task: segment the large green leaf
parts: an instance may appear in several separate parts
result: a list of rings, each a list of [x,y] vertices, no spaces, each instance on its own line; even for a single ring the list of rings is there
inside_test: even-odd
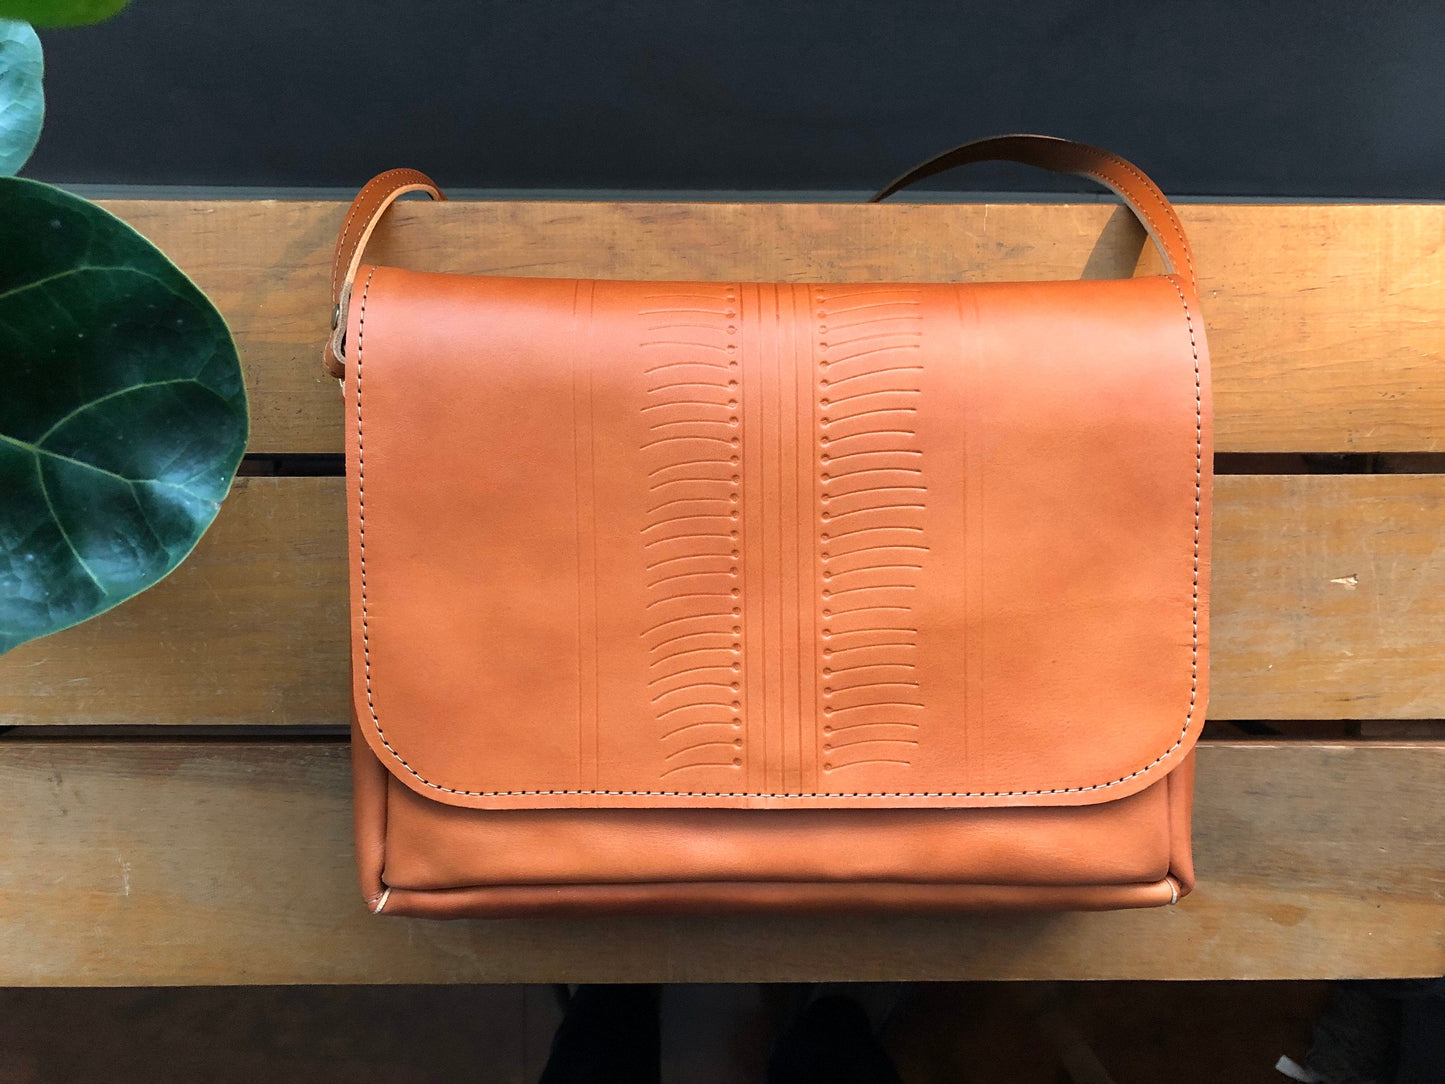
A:
[[[0,175],[13,175],[22,167],[35,147],[42,127],[44,115],[43,76],[43,56],[39,38],[27,23],[0,18]]]
[[[0,0],[0,18],[21,20],[42,27],[64,27],[88,24],[108,19],[126,6],[130,0]]]
[[[0,177],[0,651],[86,620],[158,582],[188,554],[219,509],[243,452],[247,434],[246,402],[236,350],[220,314],[194,284],[137,232],[96,205],[35,181]]]

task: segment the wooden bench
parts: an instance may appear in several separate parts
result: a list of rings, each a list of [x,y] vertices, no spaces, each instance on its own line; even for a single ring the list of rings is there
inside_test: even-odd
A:
[[[108,206],[162,246],[213,297],[233,328],[248,375],[253,423],[247,470],[193,557],[158,588],[90,623],[0,658],[0,773],[7,820],[0,836],[0,985],[1015,978],[1279,978],[1438,975],[1445,966],[1445,534],[1445,206],[1188,204],[1180,209],[1196,251],[1213,360],[1220,472],[1216,495],[1213,694],[1199,759],[1195,841],[1201,888],[1176,909],[1084,915],[671,919],[433,923],[368,916],[354,884],[350,838],[344,518],[338,388],[320,372],[330,250],[344,207],[334,202],[117,201]],[[376,236],[375,259],[420,268],[545,275],[842,280],[1117,276],[1153,259],[1131,219],[1107,204],[854,205],[458,202],[398,206]]]

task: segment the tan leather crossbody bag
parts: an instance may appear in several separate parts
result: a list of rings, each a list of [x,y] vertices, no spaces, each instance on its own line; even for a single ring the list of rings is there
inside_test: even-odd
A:
[[[1119,280],[989,284],[619,281],[435,274],[364,264],[363,249],[379,216],[400,193],[438,189],[409,169],[382,174],[362,189],[345,220],[335,260],[336,328],[325,361],[344,389],[350,535],[356,832],[364,897],[374,912],[431,916],[763,909],[1107,908],[1171,904],[1190,889],[1192,754],[1206,705],[1211,444],[1208,359],[1189,248],[1170,203],[1132,164],[1099,149],[1031,135],[969,143],[916,167],[874,198],[953,165],[999,158],[1091,176],[1124,198],[1162,253],[1167,274]]]

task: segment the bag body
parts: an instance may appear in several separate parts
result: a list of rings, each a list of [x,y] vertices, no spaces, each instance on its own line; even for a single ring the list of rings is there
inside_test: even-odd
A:
[[[1092,175],[1124,195],[1163,250],[1168,274],[1123,280],[988,284],[617,281],[423,273],[362,263],[362,249],[379,215],[402,190],[438,191],[421,175],[395,170],[364,188],[345,224],[336,264],[337,318],[327,368],[344,378],[351,569],[356,833],[363,892],[374,912],[438,916],[661,911],[1128,907],[1172,903],[1189,890],[1192,753],[1206,707],[1211,452],[1208,361],[1188,250],[1169,204],[1134,167],[1100,150],[1040,137],[1006,137],[949,151],[894,184],[978,158],[1008,157]]]

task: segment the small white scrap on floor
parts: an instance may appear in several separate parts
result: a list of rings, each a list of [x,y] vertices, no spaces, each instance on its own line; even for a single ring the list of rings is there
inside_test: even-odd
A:
[[[1277,1071],[1292,1080],[1307,1084],[1321,1084],[1324,1078],[1306,1067],[1300,1065],[1289,1057],[1282,1055],[1278,1060],[1275,1067]]]

